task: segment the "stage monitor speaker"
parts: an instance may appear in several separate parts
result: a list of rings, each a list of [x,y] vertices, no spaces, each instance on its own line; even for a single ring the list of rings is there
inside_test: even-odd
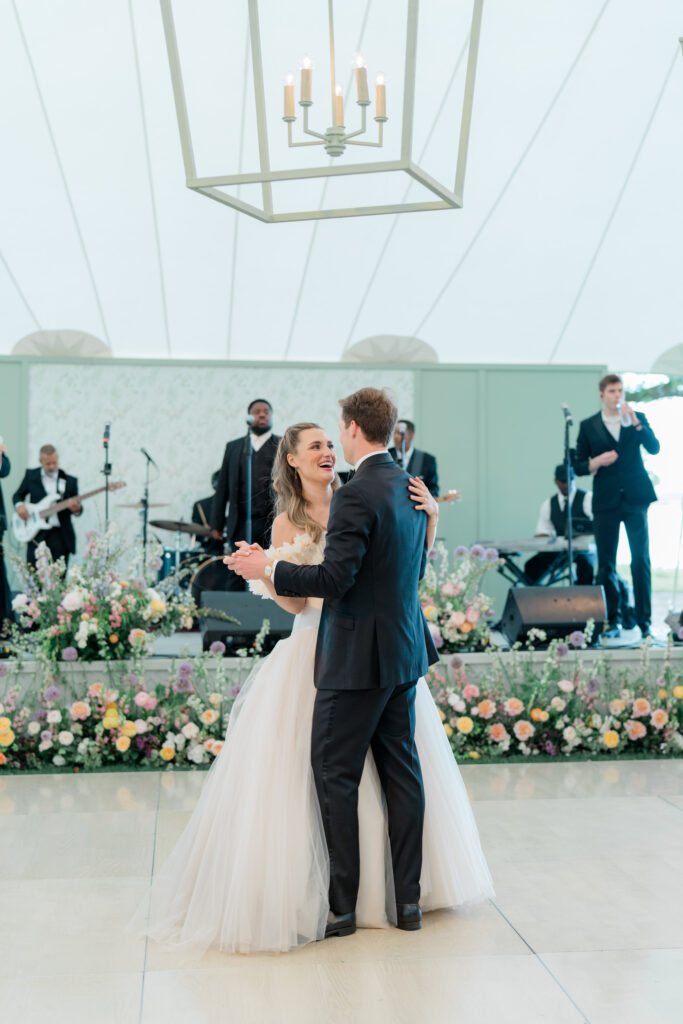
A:
[[[550,587],[514,587],[509,590],[501,622],[500,630],[511,644],[526,638],[531,628],[542,629],[550,640],[564,637],[576,630],[583,630],[590,619],[594,621],[594,636],[599,636],[602,631],[606,616],[604,591],[602,586],[577,586]]]
[[[247,591],[214,591],[206,590],[201,593],[201,607],[220,611],[238,620],[239,625],[224,620],[218,617],[202,616],[200,622],[203,649],[207,650],[212,642],[219,640],[226,644],[227,653],[233,653],[238,649],[247,646],[260,631],[264,618],[270,621],[270,631],[264,645],[264,650],[270,650],[278,640],[288,636],[291,632],[295,616],[281,608],[273,601],[265,602],[262,598]]]

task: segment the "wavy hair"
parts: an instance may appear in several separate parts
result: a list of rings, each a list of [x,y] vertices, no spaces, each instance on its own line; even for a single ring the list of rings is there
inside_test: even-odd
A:
[[[302,422],[289,426],[280,440],[272,472],[273,486],[277,496],[276,510],[278,514],[285,512],[293,525],[307,532],[317,544],[324,531],[322,526],[310,516],[303,492],[301,480],[295,468],[289,464],[287,456],[296,452],[302,432],[309,429],[321,429],[318,424],[311,422]],[[339,477],[335,474],[332,486],[334,492],[340,485]]]

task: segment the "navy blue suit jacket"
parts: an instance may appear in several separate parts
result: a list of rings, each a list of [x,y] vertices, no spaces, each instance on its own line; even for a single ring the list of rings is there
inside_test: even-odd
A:
[[[648,505],[657,500],[653,485],[644,466],[640,449],[642,445],[649,454],[658,454],[660,445],[644,414],[636,413],[643,429],[639,430],[632,426],[621,428],[619,442],[616,441],[603,422],[601,411],[581,422],[575,451],[574,470],[578,476],[589,475],[589,459],[606,451],[617,450],[618,458],[613,464],[599,468],[595,475],[593,487],[593,514],[608,511],[618,506],[622,491],[627,502],[632,505]]]

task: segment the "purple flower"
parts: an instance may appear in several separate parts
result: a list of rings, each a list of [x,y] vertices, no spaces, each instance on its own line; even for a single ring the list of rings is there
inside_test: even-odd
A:
[[[52,733],[49,729],[41,732],[40,737],[41,735],[41,741],[48,742],[52,740]]]
[[[137,686],[139,681],[137,676],[133,673],[130,673],[127,677],[127,681],[129,686],[133,687]]]
[[[433,561],[437,560],[438,556],[438,553],[435,548],[433,548],[428,552],[428,556],[427,556],[429,560]]]
[[[552,756],[557,756],[558,751],[556,746],[550,740],[546,740],[543,745],[543,750],[547,753]]]
[[[576,630],[570,634],[569,639],[570,644],[574,647],[578,648],[582,647],[585,643],[585,634],[580,630]]]
[[[464,557],[468,554],[468,550],[466,546],[460,545],[455,548],[454,555],[459,558]]]
[[[462,659],[459,655],[455,655],[451,660],[451,666],[455,669],[461,669],[464,663]]]
[[[444,642],[442,637],[440,631],[437,626],[433,624],[429,624],[428,628],[429,628],[436,649],[443,647]]]
[[[1,678],[5,677],[8,673],[9,669],[5,662],[0,662],[0,678]]]
[[[41,708],[36,710],[34,717],[37,722],[42,722],[46,721],[47,715],[47,709]]]
[[[212,642],[209,648],[210,653],[214,654],[218,654],[222,655],[226,649],[225,644],[219,640],[215,640],[217,641]]]
[[[499,551],[495,548],[492,547],[485,550],[485,556],[486,560],[492,562],[498,560],[499,556]]]
[[[557,644],[556,651],[556,657],[563,657],[567,655],[569,651],[567,644],[561,642]]]
[[[188,662],[181,662],[178,667],[177,672],[179,678],[188,679],[192,676],[193,670],[191,664]]]
[[[677,636],[679,640],[683,640],[683,626],[678,628],[677,632]]]
[[[62,660],[66,662],[72,662],[78,660],[78,653],[76,648],[72,646],[67,646],[62,652]]]
[[[190,693],[194,692],[194,688],[190,680],[187,676],[179,676],[177,680],[172,683],[172,688],[175,694],[185,693]]]
[[[600,684],[598,679],[592,678],[588,680],[586,687],[587,693],[593,696],[597,694],[600,688]]]
[[[232,688],[231,693],[232,697],[235,698],[238,696],[241,691],[241,686],[237,685]]]
[[[485,551],[483,547],[478,544],[474,544],[471,548],[469,553],[471,557],[481,560],[485,557]]]
[[[60,694],[58,689],[54,686],[48,686],[45,691],[44,695],[46,702],[53,702],[59,699]]]
[[[145,579],[141,577],[135,577],[131,582],[131,587],[135,590],[141,592],[145,590],[147,585]]]

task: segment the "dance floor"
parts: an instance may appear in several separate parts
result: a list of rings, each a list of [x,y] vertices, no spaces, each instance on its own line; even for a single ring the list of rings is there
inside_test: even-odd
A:
[[[198,962],[163,952],[152,943],[127,937],[122,930],[187,819],[203,781],[203,773],[0,776],[0,1014],[5,1021],[144,1024],[223,1022],[270,1024],[376,1024],[461,1022],[465,1024],[581,1024],[667,1024],[680,1021],[683,968],[683,761],[467,766],[464,772],[496,885],[496,901],[461,911],[427,914],[421,933],[376,930],[319,943],[286,955],[243,957],[211,953]]]

